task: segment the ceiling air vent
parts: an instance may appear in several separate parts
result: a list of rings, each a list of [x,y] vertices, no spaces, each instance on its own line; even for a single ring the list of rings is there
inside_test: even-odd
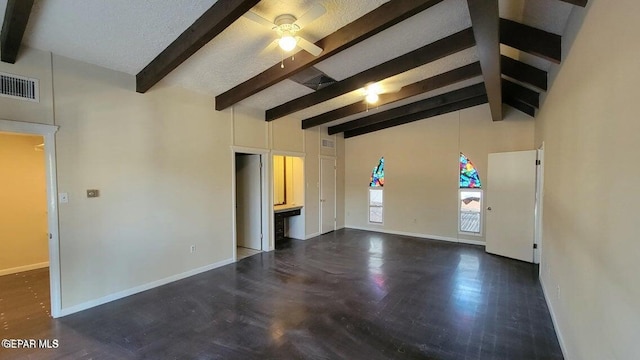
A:
[[[335,146],[335,144],[333,140],[326,139],[322,139],[322,147],[329,148],[334,148]]]
[[[4,73],[0,72],[0,96],[10,98],[35,102],[39,102],[39,82],[37,79],[33,79],[11,74]]]
[[[313,90],[319,90],[332,84],[337,81],[328,76],[321,71],[316,68],[312,66],[290,77],[290,79]]]

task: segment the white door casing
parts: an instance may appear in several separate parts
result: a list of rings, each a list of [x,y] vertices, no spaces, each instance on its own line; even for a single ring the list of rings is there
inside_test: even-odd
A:
[[[489,154],[486,196],[486,252],[533,263],[534,257],[533,243],[534,245],[536,177],[536,150],[524,151]]]
[[[320,215],[321,235],[335,230],[336,204],[336,158],[321,157],[320,162]]]
[[[537,151],[536,185],[536,194],[535,217],[535,243],[537,247],[534,251],[534,263],[540,264],[542,251],[542,226],[543,204],[544,198],[543,194],[544,182],[544,143]]]

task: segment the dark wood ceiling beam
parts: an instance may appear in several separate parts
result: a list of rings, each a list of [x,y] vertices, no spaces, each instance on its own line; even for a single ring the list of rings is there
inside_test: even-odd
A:
[[[267,121],[271,121],[350,92],[362,88],[371,83],[388,78],[474,46],[475,42],[471,27],[457,33],[374,67],[335,83],[327,87],[267,110],[265,116]]]
[[[502,74],[524,83],[526,83],[544,91],[548,89],[548,80],[547,72],[509,57],[501,55]]]
[[[528,115],[532,117],[536,117],[535,116],[536,109],[532,106],[529,105],[522,102],[517,99],[508,96],[504,96],[503,99],[504,103]]]
[[[586,7],[588,0],[559,0],[570,4],[571,4],[583,7]]]
[[[487,103],[488,100],[486,95],[481,95],[476,97],[445,105],[419,113],[414,114],[367,126],[345,132],[343,137],[349,138],[405,124],[452,112],[461,110]]]
[[[502,79],[502,84],[504,96],[507,96],[511,98],[515,98],[527,104],[536,108],[539,108],[539,93],[523,86],[510,81],[506,79]]]
[[[561,36],[551,33],[510,20],[502,18],[500,20],[500,41],[504,44],[525,52],[538,56],[558,64],[561,62]]]
[[[381,94],[375,106],[380,106],[398,101],[450,85],[482,75],[479,61],[447,72],[440,74],[406,86],[402,87],[400,91],[392,93]],[[306,129],[328,123],[335,120],[367,111],[370,106],[363,101],[362,101],[342,107],[313,117],[302,121],[302,129]]]
[[[8,0],[2,28],[0,35],[0,61],[12,64],[16,62],[18,52],[22,42],[23,37],[34,2],[33,0]]]
[[[334,126],[328,128],[328,134],[332,135],[337,133],[351,131],[362,127],[366,127],[398,118],[400,118],[434,109],[445,105],[465,100],[486,94],[484,83],[479,83],[474,85],[440,95],[403,106],[395,108]]]
[[[393,0],[386,3],[333,33],[314,43],[323,49],[322,53],[316,57],[304,51],[297,53],[293,62],[290,57],[284,60],[284,70],[279,63],[246,81],[215,97],[216,110],[223,110],[281,81],[374,35],[394,25],[443,1],[444,0]]]
[[[136,76],[136,91],[143,94],[191,56],[219,34],[259,2],[259,0],[218,0],[199,18],[142,70]]]
[[[502,97],[501,74],[500,47],[500,24],[498,0],[467,0],[468,7],[475,37],[481,66],[493,121],[500,121],[503,119],[502,112]]]

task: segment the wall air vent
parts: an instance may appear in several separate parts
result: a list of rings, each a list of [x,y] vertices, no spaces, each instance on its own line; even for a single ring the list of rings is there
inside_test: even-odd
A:
[[[35,102],[39,102],[39,82],[37,79],[33,79],[11,74],[0,72],[0,96],[10,98]]]
[[[332,140],[326,139],[322,139],[322,147],[329,148],[335,148],[335,142]]]

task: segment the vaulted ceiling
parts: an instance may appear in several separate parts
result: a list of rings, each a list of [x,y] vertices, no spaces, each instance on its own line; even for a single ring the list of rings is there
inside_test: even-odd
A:
[[[573,7],[586,5],[586,0],[317,0],[183,0],[161,1],[139,0],[0,0],[0,14],[4,14],[0,53],[4,62],[20,61],[19,48],[21,44],[137,76],[138,92],[152,91],[156,83],[178,86],[210,95],[218,111],[237,104],[265,111],[265,120],[274,121],[284,116],[300,119],[303,129],[325,124],[331,133],[343,132],[350,137],[488,102],[494,120],[501,120],[504,106],[510,106],[533,117],[539,105],[539,94],[547,89],[546,71],[561,60],[560,40]],[[302,15],[318,2],[326,9],[326,13],[303,28],[300,34],[325,50],[317,58],[304,51],[284,57],[278,50],[263,51],[275,38],[275,33],[242,16],[249,10],[269,20],[281,14]],[[304,77],[308,67],[325,74],[336,81],[313,89],[290,79]],[[391,91],[382,94],[376,105],[365,105],[363,87],[374,83]]]

